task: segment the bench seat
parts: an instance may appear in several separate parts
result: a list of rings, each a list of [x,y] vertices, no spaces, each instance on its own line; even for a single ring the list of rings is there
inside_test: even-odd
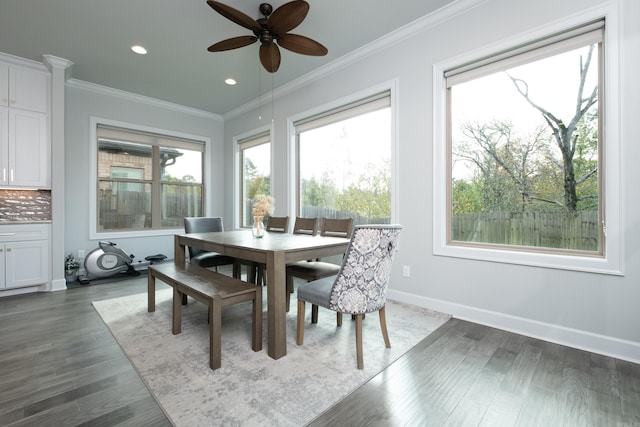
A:
[[[262,291],[261,287],[188,263],[181,265],[173,263],[168,263],[148,266],[148,312],[155,312],[155,282],[156,278],[173,287],[172,333],[177,334],[181,332],[182,298],[187,295],[208,306],[209,312],[210,338],[210,369],[218,369],[221,365],[221,311],[222,307],[244,302],[251,301],[253,305],[252,316],[252,349],[259,352],[262,348]]]

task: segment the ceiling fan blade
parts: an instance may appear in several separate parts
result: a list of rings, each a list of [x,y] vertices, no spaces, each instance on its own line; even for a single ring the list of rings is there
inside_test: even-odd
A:
[[[309,4],[303,0],[295,0],[278,7],[269,17],[268,22],[268,26],[272,29],[275,34],[284,34],[298,26],[305,18],[309,10]]]
[[[243,47],[251,44],[257,42],[257,37],[253,36],[240,36],[221,41],[214,44],[210,46],[207,50],[210,52],[214,52],[225,51]]]
[[[232,21],[241,26],[251,30],[256,30],[260,29],[260,25],[253,19],[244,13],[229,6],[212,0],[208,0],[207,4],[220,14],[226,18]]]
[[[285,34],[280,36],[277,42],[280,46],[293,52],[306,55],[317,56],[323,56],[328,53],[328,49],[324,46],[316,41],[304,36],[293,34]]]
[[[279,67],[281,59],[280,51],[275,43],[271,43],[269,44],[262,44],[260,47],[259,54],[260,60],[263,66],[268,72],[273,73],[277,71]]]

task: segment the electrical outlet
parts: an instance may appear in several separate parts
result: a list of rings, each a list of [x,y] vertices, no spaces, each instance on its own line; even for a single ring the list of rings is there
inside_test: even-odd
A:
[[[83,250],[78,250],[78,258],[81,259],[85,258],[85,251]]]
[[[410,277],[410,266],[405,265],[404,267],[403,265],[403,276],[406,277]]]

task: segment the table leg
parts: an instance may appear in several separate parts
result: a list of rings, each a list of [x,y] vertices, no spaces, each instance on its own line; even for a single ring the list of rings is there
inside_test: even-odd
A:
[[[182,245],[179,241],[179,236],[175,234],[174,239],[174,263],[178,265],[185,265],[186,254],[185,251],[185,245]]]
[[[267,270],[269,273],[267,276],[267,309],[268,343],[268,353],[271,358],[278,359],[286,354],[286,269],[284,252],[280,251],[267,253]]]
[[[174,285],[173,289],[172,312],[172,331],[173,335],[181,333],[181,315],[182,311],[181,302],[183,293],[179,291],[178,286]]]
[[[155,310],[155,275],[154,277],[149,269],[148,272],[148,312],[154,312]]]

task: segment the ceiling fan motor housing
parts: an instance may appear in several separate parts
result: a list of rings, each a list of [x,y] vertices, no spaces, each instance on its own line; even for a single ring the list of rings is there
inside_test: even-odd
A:
[[[267,17],[272,13],[273,9],[272,5],[271,5],[267,3],[261,3],[259,7],[260,13],[266,17]]]

